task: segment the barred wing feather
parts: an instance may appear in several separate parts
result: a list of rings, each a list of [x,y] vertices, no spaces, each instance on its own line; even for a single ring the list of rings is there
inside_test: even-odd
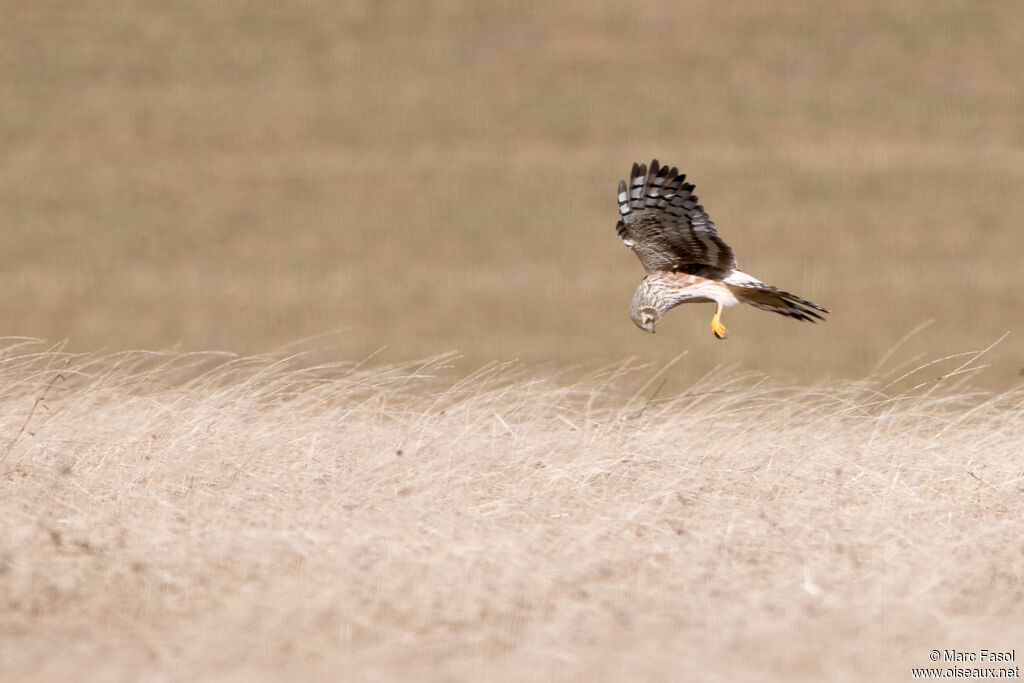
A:
[[[648,273],[660,271],[678,271],[693,272],[694,266],[710,266],[727,271],[736,270],[737,264],[733,251],[718,235],[714,224],[693,192],[695,185],[685,182],[685,174],[680,174],[676,167],[660,166],[655,158],[651,163],[649,171],[646,165],[634,163],[629,183],[621,179],[619,183],[618,201],[621,218],[616,228],[622,241],[635,252]]]

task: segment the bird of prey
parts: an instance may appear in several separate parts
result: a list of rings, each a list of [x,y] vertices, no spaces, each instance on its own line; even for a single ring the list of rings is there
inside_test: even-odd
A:
[[[618,188],[619,219],[616,230],[622,240],[638,257],[646,272],[635,292],[630,307],[630,317],[641,330],[653,333],[656,325],[668,310],[682,303],[713,302],[718,306],[711,322],[712,333],[719,339],[726,339],[727,331],[721,320],[723,307],[743,303],[800,320],[812,321],[823,320],[827,309],[788,292],[766,284],[739,270],[733,251],[719,236],[715,226],[693,192],[695,188],[676,167],[660,166],[655,158],[649,165],[633,163],[629,183],[621,179]]]

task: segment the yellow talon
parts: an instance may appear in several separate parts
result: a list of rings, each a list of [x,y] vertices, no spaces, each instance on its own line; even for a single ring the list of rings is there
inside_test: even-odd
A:
[[[721,304],[718,304],[715,315],[713,317],[711,323],[711,328],[714,335],[719,339],[727,339],[727,330],[721,321],[721,315],[723,308]]]

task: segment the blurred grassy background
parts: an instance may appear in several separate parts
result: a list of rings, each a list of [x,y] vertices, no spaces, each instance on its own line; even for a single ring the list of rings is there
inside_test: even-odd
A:
[[[986,346],[1010,330],[980,381],[999,387],[1019,381],[1024,333],[1024,228],[1024,6],[1012,0],[981,3],[926,0],[857,3],[575,2],[234,2],[0,2],[0,322],[0,334],[69,338],[71,349],[180,348],[261,352],[333,329],[339,333],[324,340],[333,358],[360,358],[386,346],[378,358],[391,362],[458,349],[468,368],[497,358],[591,365],[632,356],[660,363],[689,350],[680,372],[699,374],[711,364],[779,372],[803,379],[863,376],[908,331],[934,318],[897,356],[934,357]],[[729,342],[716,342],[709,332],[711,305],[681,307],[648,336],[630,323],[626,309],[642,268],[615,236],[615,185],[633,163],[654,156],[685,171],[745,270],[833,309],[827,325],[803,325],[749,308],[728,310]]]

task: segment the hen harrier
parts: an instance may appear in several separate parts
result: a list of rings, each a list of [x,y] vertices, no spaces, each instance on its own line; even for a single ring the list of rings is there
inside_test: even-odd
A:
[[[635,252],[647,272],[635,292],[630,307],[630,317],[641,330],[653,333],[656,325],[668,310],[682,303],[715,302],[718,307],[711,321],[712,332],[719,339],[726,339],[727,331],[721,320],[723,307],[742,303],[797,319],[814,322],[825,318],[817,312],[828,313],[827,309],[790,293],[766,284],[739,270],[733,251],[718,235],[714,224],[693,193],[694,188],[675,167],[660,167],[657,160],[652,160],[649,172],[646,165],[634,163],[628,188],[624,179],[619,182],[618,201],[621,218],[616,226],[618,234],[627,247]]]

